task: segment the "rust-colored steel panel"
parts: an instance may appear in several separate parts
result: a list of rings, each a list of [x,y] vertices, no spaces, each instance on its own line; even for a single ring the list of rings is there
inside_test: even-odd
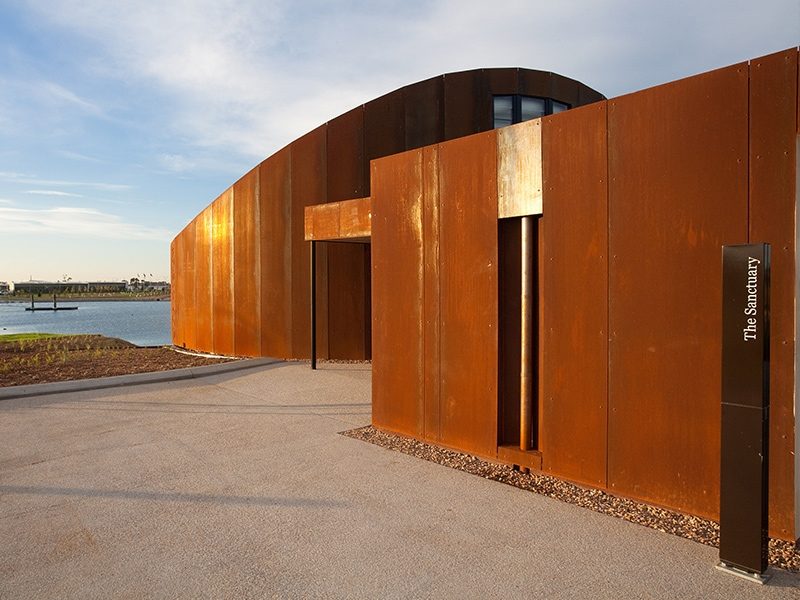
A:
[[[444,75],[444,140],[450,140],[493,128],[492,104],[485,79],[481,70],[473,70]]]
[[[213,353],[213,302],[212,271],[213,241],[212,226],[213,220],[212,205],[208,205],[196,218],[195,255],[195,279],[196,321],[197,325],[194,349]]]
[[[423,150],[416,150],[377,160],[371,164],[373,225],[372,252],[372,338],[374,353],[372,368],[373,425],[383,428],[420,437],[424,433],[423,372],[423,282],[422,163]]]
[[[497,68],[495,69],[483,69],[483,75],[490,95],[511,95],[519,93],[519,68]]]
[[[519,93],[523,95],[539,97],[549,97],[551,94],[551,89],[552,85],[551,80],[554,75],[549,72],[539,71],[527,69],[519,69]]]
[[[213,216],[212,235],[212,244],[213,256],[212,260],[213,316],[213,350],[215,354],[234,355],[234,295],[233,291],[234,279],[233,242],[233,189],[229,187],[212,205]]]
[[[193,219],[181,233],[182,237],[179,273],[182,279],[181,288],[183,297],[181,301],[182,317],[181,315],[182,325],[181,331],[182,337],[180,345],[187,348],[197,348],[197,303],[195,295],[196,278],[195,265],[196,240],[195,235],[197,219]]]
[[[313,239],[338,239],[340,236],[339,221],[339,203],[330,203],[313,207],[312,213],[312,227]],[[312,207],[306,207],[307,212]]]
[[[170,254],[171,266],[170,270],[171,294],[171,335],[172,345],[181,346],[185,345],[186,308],[188,303],[184,291],[185,282],[183,258],[185,253],[184,249],[186,241],[186,227],[172,240]]]
[[[796,120],[798,55],[796,48],[750,61],[750,182],[749,189],[750,241],[771,243],[770,340],[770,378],[769,501],[770,535],[784,539],[795,540],[794,505],[794,454],[795,450],[794,389],[796,247],[795,243],[796,181]]]
[[[437,143],[444,139],[444,79],[441,75],[412,85],[404,88],[404,102],[405,116],[404,120],[405,146],[407,150]]]
[[[423,293],[422,315],[423,321],[423,356],[424,438],[434,442],[440,441],[440,371],[439,246],[439,207],[438,146],[434,145],[422,149],[422,161],[421,165],[422,187]]]
[[[326,126],[323,125],[291,144],[291,272],[292,356],[296,358],[308,358],[310,354],[310,289],[309,282],[310,244],[304,241],[304,207],[325,201],[327,188],[326,171]],[[318,302],[317,332],[318,358],[326,358],[322,351],[327,347],[327,307]],[[322,289],[327,287],[327,268],[318,263],[317,288]],[[345,171],[351,167],[341,164]],[[336,154],[331,154],[332,160],[336,160]],[[324,260],[320,253],[317,261]]]
[[[367,162],[373,159],[382,157],[401,152],[405,150],[405,110],[403,89],[402,88],[367,103],[364,108],[365,136],[364,149]],[[366,177],[366,188],[362,196],[369,195],[369,177]]]
[[[542,262],[542,320],[540,324],[543,351],[541,381],[542,398],[541,446],[544,470],[558,476],[600,487],[606,487],[608,334],[608,228],[606,104],[598,104],[542,119],[542,149],[544,182],[543,213],[540,223]]]
[[[339,234],[342,239],[359,238],[369,238],[371,234],[371,199],[369,197],[358,199],[339,202]]]
[[[292,234],[291,147],[286,147],[258,165],[259,185],[258,209],[260,228],[260,263],[261,323],[261,355],[282,358],[292,357],[292,271],[293,255]]]
[[[183,252],[183,232],[180,232],[172,241],[170,245],[170,279],[173,296],[170,307],[171,313],[171,340],[174,345],[181,345],[183,338],[184,300],[184,296],[182,292],[183,279],[182,274],[178,273],[180,262]]]
[[[304,241],[310,241],[314,240],[314,210],[318,205],[308,206],[304,208]]]
[[[313,203],[328,202],[369,196],[366,170],[368,166],[364,150],[364,107],[360,106],[330,121],[327,126],[327,195],[323,194],[317,197]]]
[[[441,405],[440,427],[442,443],[484,456],[496,456],[497,436],[497,355],[498,310],[497,287],[497,180],[496,131],[490,131],[439,145],[439,208]]]
[[[172,328],[171,332],[173,345],[186,347],[186,331],[188,327],[194,328],[194,323],[186,318],[194,301],[193,297],[188,297],[187,290],[187,277],[194,277],[193,272],[187,272],[187,262],[194,263],[186,260],[187,248],[187,243],[191,242],[193,251],[194,240],[189,235],[189,230],[193,231],[194,223],[192,222],[183,229],[174,239],[171,246],[171,279],[172,291],[171,306]]]
[[[362,360],[369,357],[366,346],[368,333],[367,287],[366,276],[369,257],[366,244],[341,242],[328,244],[328,344],[330,357],[337,359]]]
[[[234,354],[241,356],[261,356],[261,269],[260,264],[261,252],[260,243],[259,192],[259,170],[257,166],[233,185],[233,210],[234,326]]]
[[[366,297],[368,291],[365,284],[364,271],[365,251],[363,247],[353,246],[341,247],[329,246],[327,251],[328,303],[328,344],[331,358],[361,359],[366,357],[367,306]],[[368,194],[368,167],[364,146],[365,110],[363,106],[350,111],[328,123],[327,144],[327,202],[364,197]]]
[[[740,64],[608,101],[609,142],[610,286],[610,368],[608,481],[611,491],[711,518],[717,518],[719,503],[721,318],[720,314],[721,246],[747,241],[748,65]]]
[[[371,225],[370,198],[357,199],[316,205],[305,207],[304,214],[304,237],[306,241],[317,240],[317,241],[354,240],[365,243],[371,235]]]

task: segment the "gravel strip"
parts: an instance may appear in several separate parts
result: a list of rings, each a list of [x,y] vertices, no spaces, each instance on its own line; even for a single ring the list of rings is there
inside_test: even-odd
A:
[[[381,431],[371,426],[340,432],[343,435],[466,472],[619,518],[667,533],[715,547],[719,545],[719,524],[711,520],[680,513],[615,496],[601,490],[585,488],[578,485],[534,472],[524,473],[514,470],[511,466],[492,463],[467,454],[442,448],[410,438]],[[769,561],[772,566],[800,573],[800,551],[795,543],[769,539]]]
[[[372,361],[371,360],[355,359],[325,359],[317,358],[317,365],[330,364],[356,364],[371,365]],[[287,362],[300,362],[310,364],[310,359],[286,358],[288,359],[283,359]]]

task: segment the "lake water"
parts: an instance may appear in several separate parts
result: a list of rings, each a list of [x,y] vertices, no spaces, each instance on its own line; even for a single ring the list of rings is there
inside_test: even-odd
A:
[[[29,333],[101,334],[105,336],[123,339],[138,345],[147,346],[165,345],[171,343],[170,301],[137,301],[71,302],[66,300],[58,306],[79,306],[78,310],[56,311],[25,311],[30,303],[0,303],[0,334]],[[47,302],[37,302],[36,306],[48,306]]]

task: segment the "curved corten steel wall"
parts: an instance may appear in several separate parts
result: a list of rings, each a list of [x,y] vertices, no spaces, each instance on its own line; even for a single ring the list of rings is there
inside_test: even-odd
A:
[[[771,536],[794,541],[800,533],[794,498],[798,492],[800,439],[796,430],[797,136],[800,127],[797,48],[792,49],[541,119],[542,212],[538,224],[538,420],[538,451],[544,473],[715,520],[718,516],[720,479],[721,246],[764,241],[772,245],[770,369],[769,515]],[[525,130],[526,123],[373,161],[372,234],[374,304],[373,425],[506,463],[507,444],[519,441],[519,412],[504,411],[506,395],[519,404],[519,352],[504,347],[504,321],[519,313],[519,287],[503,283],[504,263],[517,256],[511,272],[519,272],[519,241],[497,210],[500,185],[504,132]],[[508,328],[519,335],[519,321]]]
[[[303,240],[304,208],[309,205],[365,197],[370,194],[369,160],[479,132],[493,129],[492,96],[517,94],[554,99],[574,107],[604,99],[601,94],[574,80],[551,73],[513,68],[466,71],[444,75],[404,87],[349,111],[296,140],[255,167],[199,214],[173,241],[171,246],[172,296],[172,336],[174,345],[220,354],[306,358],[310,354],[309,275],[309,247]],[[371,356],[369,246],[363,244],[321,244],[317,254],[318,326],[317,348],[319,357],[362,359]]]

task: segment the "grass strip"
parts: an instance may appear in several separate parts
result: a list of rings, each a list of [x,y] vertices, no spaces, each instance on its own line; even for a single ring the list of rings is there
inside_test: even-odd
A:
[[[66,334],[40,333],[21,333],[19,334],[8,334],[0,335],[0,343],[4,343],[24,341],[29,341],[60,337],[66,337]]]

